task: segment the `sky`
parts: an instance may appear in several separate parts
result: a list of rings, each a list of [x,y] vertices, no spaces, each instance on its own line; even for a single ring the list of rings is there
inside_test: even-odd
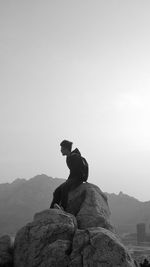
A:
[[[0,183],[11,182],[17,178],[23,178],[27,179],[42,173],[52,177],[68,178],[68,170],[64,158],[60,152],[60,143],[64,138],[73,142],[73,148],[78,147],[82,154],[88,160],[90,170],[89,181],[99,186],[103,191],[117,194],[121,191],[142,201],[150,201],[150,125],[149,121],[150,115],[150,20],[149,12],[150,8],[150,0],[25,0],[0,0],[0,123],[1,127],[0,134]]]

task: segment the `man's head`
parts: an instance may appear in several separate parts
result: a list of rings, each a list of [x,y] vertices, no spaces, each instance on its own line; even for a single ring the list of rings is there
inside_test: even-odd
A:
[[[65,140],[63,140],[60,144],[61,147],[61,151],[62,155],[66,156],[64,155],[68,156],[71,152],[72,146],[73,143],[69,141]]]

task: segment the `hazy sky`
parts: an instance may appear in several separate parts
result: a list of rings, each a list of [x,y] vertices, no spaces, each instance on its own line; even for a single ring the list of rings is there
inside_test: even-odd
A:
[[[30,178],[38,174],[44,173],[53,177],[67,178],[68,170],[65,163],[65,158],[61,156],[59,143],[64,139],[71,140],[81,151],[88,161],[90,166],[90,175],[89,182],[96,183],[103,191],[118,193],[122,191],[143,201],[150,200],[150,14],[150,0],[29,0],[0,0],[0,123],[1,127],[0,136],[0,183],[10,182],[17,178]]]

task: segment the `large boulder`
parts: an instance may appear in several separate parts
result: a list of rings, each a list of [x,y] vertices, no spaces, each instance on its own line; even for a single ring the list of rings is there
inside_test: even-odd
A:
[[[13,265],[13,260],[12,249],[12,245],[10,237],[7,235],[5,235],[0,237],[0,267],[12,267]]]
[[[95,228],[91,228],[84,230],[77,230],[74,236],[72,251],[71,255],[71,259],[69,267],[105,267],[135,267],[134,262],[127,250],[120,241],[118,237],[110,231],[100,227]]]
[[[57,209],[46,210],[36,214],[32,222],[23,227],[16,235],[14,247],[14,267],[84,267],[136,267],[130,255],[127,250],[120,241],[117,235],[112,230],[109,220],[110,213],[106,197],[98,187],[88,183],[85,183],[80,186],[69,194],[67,212]]]
[[[65,213],[63,211],[55,209],[50,209],[37,214],[34,216],[34,220],[19,231],[16,236],[14,246],[14,267],[37,267],[51,266],[55,267],[59,266],[64,267],[68,266],[69,260],[70,262],[69,255],[71,250],[72,242],[73,237],[76,229],[76,221],[73,215]]]
[[[100,190],[100,188],[95,185],[88,183],[84,183],[77,188],[69,193],[67,209],[67,213],[68,212],[75,215],[77,220],[79,230],[80,229],[85,229],[91,227],[102,227],[108,229],[112,231],[114,229],[113,228],[110,223],[110,212],[107,200],[107,196]]]

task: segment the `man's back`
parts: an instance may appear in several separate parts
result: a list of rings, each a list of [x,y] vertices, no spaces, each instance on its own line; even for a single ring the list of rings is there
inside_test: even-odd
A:
[[[82,163],[82,159],[80,151],[77,148],[71,152],[69,156],[67,156],[66,161],[68,167],[70,171],[70,175],[69,175],[68,179],[80,179],[78,180],[82,179],[82,168],[83,164]]]

